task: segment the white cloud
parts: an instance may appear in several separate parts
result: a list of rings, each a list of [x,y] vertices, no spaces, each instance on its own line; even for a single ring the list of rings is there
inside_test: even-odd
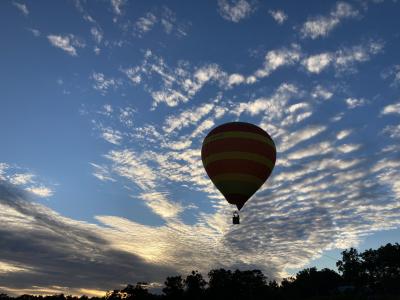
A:
[[[272,17],[278,24],[282,24],[287,20],[288,16],[281,10],[269,10],[269,13]]]
[[[187,126],[196,124],[199,121],[205,116],[210,113],[213,108],[214,108],[214,104],[210,103],[206,103],[197,108],[193,109],[189,109],[182,112],[179,115],[166,117],[165,124],[162,129],[167,133],[171,133]]]
[[[0,180],[6,180],[6,177],[4,175],[6,174],[6,170],[9,168],[8,164],[4,163],[0,163]]]
[[[30,173],[18,173],[10,177],[9,180],[12,184],[19,185],[23,185],[34,182],[33,177],[34,179],[35,175]]]
[[[348,130],[343,130],[339,132],[336,136],[338,140],[341,140],[345,138],[351,134],[352,132],[352,130],[346,129]]]
[[[111,88],[115,88],[122,84],[119,80],[113,78],[107,79],[103,73],[99,72],[92,72],[91,76],[90,74],[90,80],[91,78],[94,82],[92,87],[96,90],[100,91],[103,95],[107,93],[107,91]]]
[[[400,125],[388,125],[383,129],[383,133],[388,133],[391,138],[400,138]]]
[[[353,48],[344,48],[336,51],[333,64],[338,71],[352,70],[354,63],[359,62],[364,62],[370,60],[371,55],[375,55],[381,52],[383,48],[383,43],[375,41],[369,41],[368,43],[352,47]]]
[[[203,133],[207,130],[211,129],[215,124],[213,120],[211,119],[206,119],[192,132],[191,136],[192,138],[197,136]]]
[[[367,102],[365,99],[359,98],[361,99],[353,98],[349,98],[345,99],[346,104],[349,109],[353,109],[355,108],[364,106]]]
[[[303,64],[309,72],[316,73],[318,74],[330,64],[332,60],[332,56],[328,53],[322,53],[322,54],[311,56],[306,59],[303,60]]]
[[[313,98],[321,98],[325,100],[330,100],[333,95],[333,93],[328,89],[320,85],[317,85],[312,92],[312,94],[311,94]]]
[[[181,23],[182,22],[177,22],[176,15],[172,10],[166,7],[163,7],[163,10],[160,19],[160,21],[165,33],[169,34],[174,33],[178,36],[186,36],[187,34],[187,24]]]
[[[249,16],[253,10],[253,9],[248,1],[244,0],[218,0],[219,12],[221,16],[225,19],[236,23],[245,18]]]
[[[25,189],[26,190],[30,192],[39,197],[50,197],[52,196],[54,192],[50,188],[43,186],[32,186]]]
[[[334,52],[328,52],[322,53],[315,55],[310,56],[302,60],[302,63],[309,72],[315,73],[319,73],[331,65],[334,67],[337,73],[348,71],[355,71],[354,65],[361,62],[365,62],[371,59],[371,56],[382,52],[383,47],[383,43],[381,42],[371,40],[369,42],[354,46],[350,48],[342,48]]]
[[[294,160],[298,160],[303,159],[307,157],[319,155],[323,155],[325,154],[333,151],[333,149],[330,143],[328,142],[321,142],[317,144],[314,144],[306,148],[293,152],[288,155],[288,159]]]
[[[228,85],[231,87],[235,85],[238,85],[244,82],[245,80],[244,76],[240,74],[234,73],[236,74],[231,74],[228,79]]]
[[[322,132],[326,130],[327,126],[314,125],[310,125],[312,126],[307,126],[306,128],[295,131],[283,137],[280,146],[279,143],[277,148],[282,152],[286,152],[287,151],[298,144],[304,141],[306,141],[314,137]]]
[[[176,217],[183,211],[183,207],[178,203],[173,203],[165,197],[169,195],[167,193],[155,192],[151,192],[147,193],[143,193],[138,197],[145,201],[146,205],[151,208],[153,212],[166,219]]]
[[[343,2],[337,2],[335,9],[330,12],[329,16],[320,16],[310,19],[304,23],[301,29],[301,33],[304,38],[309,37],[307,38],[315,39],[319,37],[325,37],[340,23],[342,19],[351,18],[358,16],[359,12],[353,8],[350,4]]]
[[[114,130],[110,128],[104,128],[103,127],[101,136],[102,136],[104,140],[115,145],[119,145],[123,139],[121,134],[122,133],[117,130]]]
[[[61,49],[65,51],[72,56],[77,56],[76,46],[77,47],[82,48],[86,47],[85,46],[84,42],[80,41],[78,38],[71,34],[63,36],[61,35],[48,35],[47,37],[50,42],[53,46]]]
[[[383,108],[381,112],[381,114],[400,114],[400,103],[396,103],[394,104],[388,105]]]
[[[271,72],[282,66],[292,65],[299,61],[301,56],[300,49],[298,45],[292,45],[291,49],[284,48],[277,50],[271,50],[266,54],[264,64],[264,68],[257,70],[254,75],[258,78],[268,77],[271,73]]]
[[[230,112],[239,116],[243,113],[247,113],[253,116],[265,112],[269,119],[270,120],[282,117],[284,113],[284,109],[290,97],[298,92],[298,88],[292,84],[282,83],[277,89],[273,95],[269,98],[259,98],[253,101],[237,103]]]
[[[357,150],[360,149],[361,145],[359,144],[344,144],[337,147],[337,148],[340,152],[345,153],[349,153]]]
[[[327,36],[330,31],[336,26],[338,25],[339,21],[338,19],[334,18],[334,19],[323,17],[318,17],[318,18],[308,21],[304,23],[302,28],[301,31],[303,37],[309,37],[313,39],[315,39],[321,36]]]
[[[99,42],[100,44],[103,38],[103,33],[99,28],[94,26],[95,27],[92,27],[90,31],[94,40],[99,44]]]
[[[13,5],[18,8],[18,9],[22,14],[26,16],[29,15],[29,11],[26,5],[26,4],[15,2],[13,2]]]
[[[115,14],[120,15],[122,14],[122,6],[125,5],[126,0],[111,0],[111,4]]]
[[[93,173],[91,174],[94,176],[98,179],[105,182],[108,181],[114,182],[116,181],[115,179],[111,177],[109,170],[106,166],[99,165],[94,163],[90,163],[90,164],[94,169]]]
[[[104,156],[108,159],[113,163],[112,170],[117,174],[128,179],[139,187],[145,191],[155,188],[155,182],[157,177],[155,172],[134,152],[130,150],[126,149],[121,151],[111,151]]]
[[[15,265],[7,262],[1,261],[0,262],[0,274],[4,276],[8,275],[6,274],[21,272],[32,272],[32,269],[27,266]]]
[[[141,35],[151,30],[153,27],[157,22],[158,21],[156,16],[153,14],[149,12],[143,17],[141,17],[136,21],[135,26],[135,30],[139,33],[137,34]]]

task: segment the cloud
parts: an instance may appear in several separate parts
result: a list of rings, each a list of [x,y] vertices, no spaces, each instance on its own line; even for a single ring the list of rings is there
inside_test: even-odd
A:
[[[103,33],[99,27],[93,26],[90,31],[94,40],[99,44],[99,42],[100,44],[103,38]]]
[[[176,15],[172,10],[167,7],[163,7],[163,8],[160,19],[161,24],[165,33],[170,34],[174,33],[179,37],[188,35],[187,34],[188,25],[187,23],[179,22],[177,20]]]
[[[6,171],[9,167],[8,164],[4,163],[0,163],[0,180],[6,180],[5,176],[6,172]]]
[[[33,179],[35,177],[33,174],[27,173],[21,173],[10,176],[9,180],[10,182],[11,183],[15,185],[23,185],[34,182]]]
[[[336,51],[334,61],[334,66],[338,72],[344,71],[353,70],[353,65],[357,62],[364,62],[370,60],[371,56],[378,54],[383,51],[382,50],[385,45],[381,42],[372,40],[368,42],[361,45],[355,46],[351,48],[344,48]]]
[[[269,13],[276,22],[281,25],[282,24],[287,20],[288,16],[281,10],[269,10]]]
[[[50,188],[43,186],[32,186],[25,189],[25,190],[32,193],[33,194],[40,197],[50,197],[52,196],[54,192]]]
[[[386,134],[390,134],[388,135],[392,138],[400,138],[400,125],[388,125],[383,129],[383,133]]]
[[[137,31],[139,36],[151,30],[156,23],[157,21],[157,19],[155,15],[149,12],[144,17],[140,17],[136,22],[135,25],[135,31]]]
[[[338,140],[341,140],[349,136],[352,132],[352,130],[350,130],[346,129],[348,130],[343,130],[339,132],[336,136]]]
[[[114,12],[115,14],[120,15],[122,14],[122,7],[125,5],[126,1],[127,0],[111,0],[111,4]]]
[[[22,189],[29,192],[34,196],[46,198],[47,197],[51,197],[54,193],[53,189],[46,186],[42,183],[40,179],[38,179],[36,175],[30,172],[22,172],[21,168],[9,165],[4,163],[0,163],[0,184],[8,184],[14,186],[18,186],[18,188]]]
[[[255,76],[259,78],[265,77],[270,75],[272,71],[273,71],[282,66],[292,65],[299,61],[301,55],[300,51],[300,47],[297,45],[292,45],[291,49],[284,48],[277,50],[271,50],[266,54],[264,64],[264,68],[260,69],[255,72]]]
[[[29,11],[26,5],[26,4],[15,2],[13,2],[13,5],[25,16],[29,15]]]
[[[59,48],[63,50],[72,56],[77,56],[77,52],[76,47],[80,48],[84,48],[85,46],[84,42],[80,41],[78,38],[71,34],[67,35],[48,35],[47,37],[50,43],[55,47]]]
[[[337,74],[340,74],[344,72],[355,72],[355,63],[365,62],[370,60],[372,56],[382,52],[384,45],[382,42],[372,40],[368,42],[358,45],[351,47],[343,47],[338,50],[334,52],[326,52],[314,55],[309,56],[303,59],[302,62],[308,72],[314,73],[318,74],[332,65],[335,69]]]
[[[314,89],[311,95],[312,95],[312,97],[317,99],[320,98],[325,99],[323,100],[328,100],[332,98],[333,94],[330,90],[320,85],[317,85]]]
[[[236,74],[231,74],[228,79],[228,85],[231,87],[235,85],[241,84],[241,83],[245,82],[245,77],[243,75],[234,73]]]
[[[12,294],[20,294],[21,290],[32,291],[44,293],[53,290],[52,286],[63,287],[56,290],[70,294],[79,295],[88,290],[109,290],[128,282],[162,280],[166,276],[173,273],[172,269],[160,264],[156,265],[126,249],[117,246],[123,243],[125,234],[121,231],[67,218],[42,205],[30,202],[28,196],[3,182],[0,186],[0,221],[3,225],[0,230],[0,237],[2,241],[0,252],[2,271],[2,285]],[[136,240],[136,245],[144,245]],[[80,276],[71,276],[71,274],[80,274]]]
[[[346,104],[349,109],[353,109],[355,108],[364,106],[367,102],[365,99],[359,98],[361,99],[353,98],[349,98],[345,99]]]
[[[114,130],[110,128],[102,128],[102,132],[101,137],[102,135],[103,139],[110,143],[115,145],[119,145],[123,139],[121,134],[122,133],[117,130]]]
[[[94,176],[98,179],[104,182],[109,181],[113,182],[117,181],[115,179],[111,177],[110,172],[107,167],[108,166],[102,166],[94,163],[90,163],[94,170],[92,174]]]
[[[303,64],[309,72],[315,73],[319,73],[324,69],[331,63],[332,59],[331,55],[328,53],[322,53],[322,54],[311,56],[304,60],[303,59]]]
[[[150,192],[148,193],[144,193],[140,194],[139,198],[145,201],[146,205],[147,205],[151,208],[153,212],[162,217],[166,219],[173,218],[183,211],[183,209],[181,205],[177,203],[173,203],[165,197],[169,195],[167,193],[155,192]]]
[[[344,19],[357,17],[360,13],[349,4],[344,2],[338,2],[335,7],[335,9],[330,12],[329,16],[320,16],[312,18],[308,18],[310,19],[304,23],[300,31],[303,38],[308,38],[315,39],[321,37],[326,37],[334,28],[338,26],[340,22]]]
[[[219,12],[222,17],[227,20],[236,23],[243,19],[247,18],[252,12],[254,10],[249,2],[245,0],[218,0]]]
[[[207,270],[211,267],[240,268],[259,267],[271,278],[287,277],[289,268],[300,268],[326,250],[356,246],[365,236],[377,231],[399,226],[400,208],[393,193],[400,193],[400,188],[395,184],[400,175],[394,163],[381,163],[375,166],[380,159],[381,146],[360,158],[359,150],[370,151],[371,147],[349,139],[356,128],[341,128],[341,124],[312,117],[320,111],[327,110],[326,120],[338,116],[338,110],[326,109],[332,101],[317,101],[333,98],[333,89],[317,84],[308,90],[299,85],[287,82],[279,85],[269,94],[243,96],[227,100],[223,97],[208,103],[195,103],[178,112],[174,111],[157,122],[137,128],[130,144],[122,151],[110,151],[106,153],[107,165],[118,184],[126,184],[126,178],[133,188],[139,188],[139,194],[150,194],[147,199],[139,198],[152,212],[160,216],[165,223],[156,227],[147,226],[114,216],[98,216],[97,221],[120,233],[125,239],[114,241],[120,247],[154,262],[173,266],[182,271],[195,267],[200,270]],[[274,139],[278,152],[276,167],[271,177],[241,211],[243,222],[239,228],[230,226],[231,209],[208,179],[201,162],[201,143],[207,131],[218,123],[235,120],[248,120],[251,116],[251,121],[267,130]],[[178,199],[172,186],[187,189],[195,199],[201,199],[196,209],[181,212],[193,204],[191,199]],[[204,82],[210,79],[210,73],[203,71],[186,77],[196,82]],[[159,70],[166,81],[173,80],[165,69]],[[185,214],[191,215],[192,224],[186,224],[183,220]],[[139,240],[147,244],[142,247],[135,246]],[[335,90],[336,97],[343,97],[339,89]],[[210,209],[211,213],[204,213],[202,206]],[[354,115],[359,111],[351,110],[345,113]],[[357,128],[358,133],[363,134],[364,128]],[[382,181],[371,180],[381,175]],[[377,212],[385,220],[376,218]],[[269,229],[265,232],[265,223]]]
[[[391,86],[393,87],[397,87],[400,86],[400,65],[394,65],[385,70],[381,73],[381,77],[384,79],[391,78],[392,80]]]
[[[152,81],[152,85],[146,85],[145,88],[151,95],[153,99],[152,108],[156,108],[160,103],[164,103],[168,106],[174,107],[182,103],[188,102],[192,98],[202,89],[205,84],[210,83],[215,83],[219,86],[228,87],[227,82],[227,74],[216,64],[207,64],[197,67],[192,67],[187,61],[180,61],[176,67],[172,68],[165,62],[163,58],[153,54],[151,50],[147,50],[144,56],[144,59],[141,65],[122,69],[128,78],[135,84],[143,83],[145,79]],[[160,79],[159,84],[154,82],[155,77]]]
[[[144,162],[140,158],[136,153],[131,150],[126,149],[126,150],[119,151],[113,150],[104,156],[113,163],[112,168],[113,172],[119,175],[128,179],[139,187],[145,191],[155,188],[155,182],[157,177],[155,172]]]
[[[214,107],[214,104],[210,103],[206,103],[194,109],[189,109],[182,112],[179,115],[173,116],[166,117],[165,124],[162,129],[167,133],[170,133],[180,129],[187,126],[196,124],[200,120],[206,115],[209,114]]]
[[[400,114],[400,103],[394,103],[396,104],[391,104],[386,106],[382,109],[381,114]]]
[[[121,85],[121,81],[116,79],[112,78],[107,79],[103,73],[99,72],[92,72],[91,76],[90,74],[90,80],[91,78],[94,82],[92,86],[94,89],[99,91],[104,95],[112,88],[114,89]]]

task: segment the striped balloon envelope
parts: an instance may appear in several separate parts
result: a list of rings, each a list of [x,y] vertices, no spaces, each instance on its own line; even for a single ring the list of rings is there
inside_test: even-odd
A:
[[[223,195],[230,204],[235,204],[239,211],[249,198],[261,187],[271,174],[276,160],[276,148],[274,142],[267,132],[255,125],[249,123],[239,122],[229,122],[221,125],[211,130],[203,142],[201,153],[202,161],[205,169],[212,182]]]

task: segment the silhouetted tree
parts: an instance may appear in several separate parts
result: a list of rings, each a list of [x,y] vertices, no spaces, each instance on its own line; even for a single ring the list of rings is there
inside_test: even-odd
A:
[[[174,276],[172,277],[167,277],[165,282],[164,283],[165,286],[162,291],[167,299],[181,299],[183,298],[184,288],[184,284],[183,280],[181,276]]]
[[[355,285],[356,286],[362,286],[365,282],[365,278],[362,263],[359,255],[357,249],[351,248],[342,252],[342,260],[337,261],[336,265],[341,273],[343,278],[346,283]]]
[[[360,254],[362,261],[364,276],[368,285],[377,292],[386,293],[400,292],[400,245],[396,243],[395,245],[389,244],[382,246],[376,250],[369,249]]]
[[[114,290],[112,291],[108,291],[106,294],[105,299],[108,300],[117,300],[121,299],[121,295],[119,290]]]
[[[234,294],[233,283],[232,273],[230,270],[220,269],[213,269],[208,274],[209,278],[208,297],[214,299],[220,299],[224,297],[231,300]]]
[[[184,281],[184,284],[186,288],[185,293],[190,299],[200,299],[203,297],[205,289],[206,283],[206,282],[203,278],[203,276],[197,271],[192,271],[190,275],[188,275]]]
[[[147,289],[148,283],[144,282],[138,282],[135,286],[128,284],[125,288],[121,290],[121,292],[126,294],[126,299],[131,300],[153,299],[152,298],[152,296]]]

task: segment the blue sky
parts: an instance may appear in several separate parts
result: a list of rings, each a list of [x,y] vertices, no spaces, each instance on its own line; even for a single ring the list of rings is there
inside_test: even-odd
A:
[[[0,54],[0,126],[2,141],[0,151],[0,289],[8,293],[39,293],[64,291],[94,295],[127,283],[146,280],[157,286],[167,275],[184,274],[195,268],[206,273],[211,268],[260,268],[271,278],[284,278],[307,266],[332,267],[343,249],[353,246],[362,249],[398,241],[400,220],[400,95],[400,10],[398,1],[309,1],[301,4],[294,1],[267,2],[242,0],[195,1],[0,1]],[[277,164],[271,177],[241,211],[242,225],[234,227],[230,220],[232,210],[207,177],[201,163],[200,149],[203,138],[215,125],[238,120],[254,123],[268,131],[277,144]],[[80,274],[80,278],[71,278],[70,273]]]

